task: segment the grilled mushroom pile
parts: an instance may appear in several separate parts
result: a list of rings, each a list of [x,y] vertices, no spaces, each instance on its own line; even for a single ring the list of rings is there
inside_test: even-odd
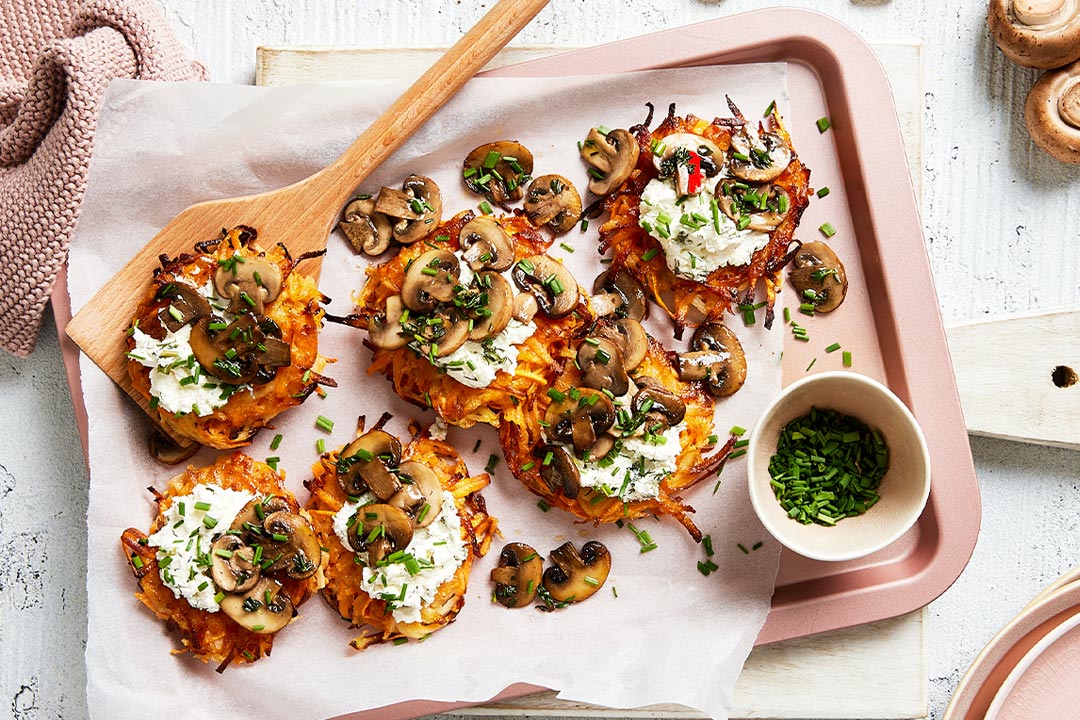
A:
[[[224,596],[220,601],[221,610],[248,631],[263,634],[272,634],[284,627],[295,615],[293,604],[280,579],[302,580],[313,576],[321,565],[322,551],[314,530],[307,518],[294,511],[282,496],[260,496],[248,502],[236,517],[228,530],[216,538],[208,554],[213,582]]]
[[[399,440],[383,430],[371,430],[358,438],[341,451],[336,468],[338,482],[348,496],[354,497],[369,493],[375,498],[375,502],[362,506],[348,524],[349,547],[355,552],[366,554],[366,564],[372,568],[387,556],[404,550],[412,542],[414,530],[429,526],[439,515],[442,509],[442,488],[433,470],[417,461],[401,461],[402,448]]]
[[[611,570],[611,556],[606,546],[596,540],[583,544],[580,553],[571,541],[565,543],[549,553],[553,565],[544,570],[542,557],[529,545],[517,542],[507,544],[501,552],[498,566],[489,573],[495,585],[494,599],[507,608],[527,607],[539,593],[546,604],[537,606],[540,610],[560,608],[592,597],[604,584]]]
[[[388,249],[393,241],[400,245],[410,244],[423,239],[436,229],[442,217],[442,196],[438,185],[430,178],[413,173],[405,179],[400,189],[383,187],[377,196],[366,194],[357,196],[345,207],[339,227],[355,251],[372,256],[379,255]]]

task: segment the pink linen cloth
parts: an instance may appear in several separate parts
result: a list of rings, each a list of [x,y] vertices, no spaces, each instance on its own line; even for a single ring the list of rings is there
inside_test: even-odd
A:
[[[204,66],[188,60],[158,7],[150,0],[0,0],[0,348],[22,357],[32,352],[55,277],[64,263],[83,197],[100,98],[109,82],[116,77],[155,80],[205,80]]]

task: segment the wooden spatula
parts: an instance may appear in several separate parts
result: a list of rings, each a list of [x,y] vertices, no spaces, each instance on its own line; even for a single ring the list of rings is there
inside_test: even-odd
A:
[[[486,15],[376,120],[334,163],[309,178],[279,190],[252,196],[204,202],[187,208],[166,225],[71,321],[66,331],[79,347],[149,413],[148,402],[133,390],[127,371],[125,333],[162,252],[172,257],[191,250],[197,242],[215,237],[223,229],[245,224],[255,227],[262,238],[287,238],[289,250],[294,256],[324,248],[342,205],[360,183],[415,132],[540,11],[550,0],[500,0]],[[318,275],[318,264],[312,261],[301,266],[307,274]]]

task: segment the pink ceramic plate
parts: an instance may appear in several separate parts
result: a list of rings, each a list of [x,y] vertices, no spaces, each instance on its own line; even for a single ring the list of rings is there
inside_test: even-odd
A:
[[[1080,584],[1069,584],[1035,604],[1025,609],[996,635],[976,658],[960,683],[944,715],[942,720],[983,720],[1007,678],[1036,645],[1064,623],[1080,613]],[[1075,711],[1064,714],[1013,715],[1012,718],[1041,719],[1076,717]],[[1072,683],[1080,688],[1080,658],[1074,656],[1071,664],[1075,665],[1071,671]],[[1069,644],[1080,646],[1080,636]],[[1072,711],[1078,706],[1074,701]]]
[[[1074,717],[1080,702],[1080,613],[1067,619],[1035,645],[1007,677],[985,716],[985,720],[1037,720]]]

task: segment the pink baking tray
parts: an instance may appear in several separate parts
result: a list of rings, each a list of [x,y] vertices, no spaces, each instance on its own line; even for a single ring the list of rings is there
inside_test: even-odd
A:
[[[814,370],[837,369],[842,353],[824,354],[824,346],[839,341],[855,358],[853,370],[880,379],[908,404],[925,431],[933,467],[932,491],[925,511],[913,530],[884,551],[860,560],[841,563],[815,562],[784,551],[771,609],[756,644],[763,644],[893,617],[923,607],[947,589],[963,570],[977,541],[982,507],[961,409],[889,82],[872,51],[856,33],[829,17],[811,11],[775,8],[750,12],[499,69],[491,76],[528,77],[612,73],[646,69],[776,61],[788,63],[789,113],[785,120],[802,159],[813,170],[812,183],[831,187],[828,198],[814,202],[803,217],[801,238],[813,239],[821,222],[831,222],[838,234],[829,241],[846,262],[851,290],[843,308],[829,316],[795,318],[810,331],[811,343],[794,342],[779,313],[773,332],[785,332],[784,383],[804,376],[815,357]],[[79,427],[85,447],[86,415],[80,390],[77,347],[63,333],[71,311],[63,277],[52,296]],[[409,717],[451,709],[460,705],[412,701],[374,712],[381,718]],[[541,688],[515,684],[499,698],[524,694]],[[701,115],[726,113],[726,108],[683,108]],[[829,117],[833,129],[819,134],[813,121]],[[640,118],[598,118],[598,122],[636,123]],[[654,98],[659,114],[667,110],[663,98]],[[762,110],[745,108],[748,118]]]

